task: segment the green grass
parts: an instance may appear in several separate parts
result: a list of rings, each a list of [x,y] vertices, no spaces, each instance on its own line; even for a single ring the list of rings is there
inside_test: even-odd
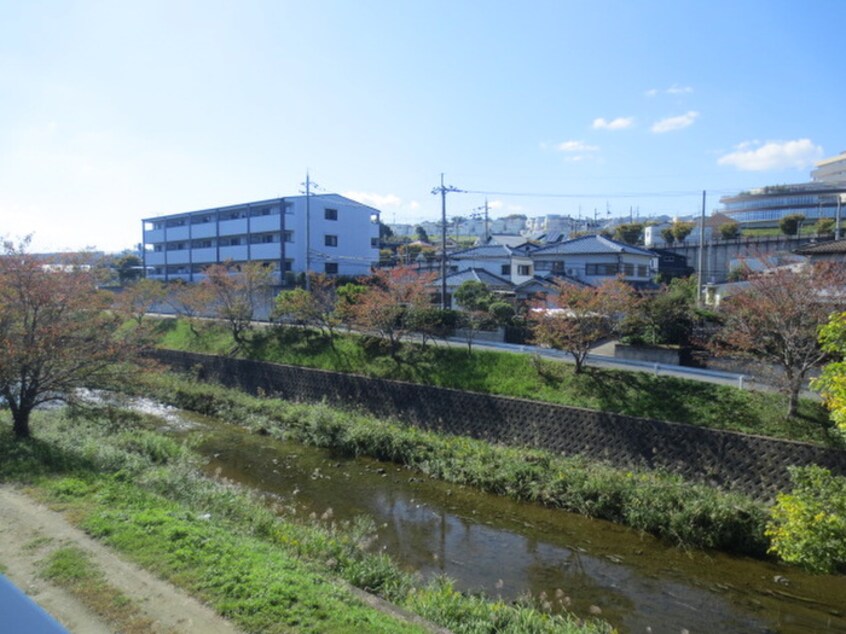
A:
[[[104,410],[72,410],[39,412],[33,426],[36,438],[16,442],[7,430],[0,431],[0,482],[25,483],[52,507],[64,510],[89,533],[150,570],[194,594],[249,632],[420,632],[424,629],[365,606],[346,586],[349,582],[450,626],[455,632],[606,632],[611,629],[600,621],[582,622],[567,614],[551,614],[530,604],[511,605],[444,591],[450,582],[440,580],[424,586],[396,567],[386,555],[369,553],[365,547],[374,528],[371,520],[340,524],[301,520],[270,507],[265,501],[232,484],[207,478],[198,471],[199,458],[191,450],[160,434],[140,428],[143,418],[110,407]],[[88,583],[97,582],[74,553],[66,553],[50,564],[53,577]]]
[[[396,359],[381,353],[372,340],[353,335],[339,335],[331,346],[327,337],[294,328],[265,328],[255,331],[249,346],[242,354],[252,359],[429,384],[439,386],[531,399],[630,415],[823,444],[842,443],[822,404],[808,399],[800,399],[798,417],[787,418],[785,398],[777,393],[740,390],[736,388],[645,373],[588,368],[583,374],[576,375],[571,364],[538,359],[524,354],[475,350],[471,356],[460,347],[405,345]],[[167,320],[158,324],[162,347],[214,354],[227,354],[234,344],[224,329],[214,324],[206,324],[201,339],[192,335],[186,324],[178,320]]]

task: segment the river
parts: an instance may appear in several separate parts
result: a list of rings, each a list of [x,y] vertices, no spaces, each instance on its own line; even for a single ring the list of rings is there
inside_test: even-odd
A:
[[[564,606],[584,618],[596,613],[624,632],[719,632],[724,633],[779,632],[789,633],[846,632],[846,576],[812,576],[797,569],[755,559],[678,548],[618,525],[433,480],[418,472],[365,458],[349,459],[324,450],[249,433],[237,427],[184,412],[154,407],[152,412],[164,416],[163,428],[179,436],[202,436],[197,449],[208,458],[207,470],[259,491],[278,495],[299,513],[346,520],[362,515],[373,517],[379,529],[374,548],[381,548],[402,566],[427,578],[442,573],[455,579],[459,588],[511,600],[528,593],[546,598],[554,608]]]

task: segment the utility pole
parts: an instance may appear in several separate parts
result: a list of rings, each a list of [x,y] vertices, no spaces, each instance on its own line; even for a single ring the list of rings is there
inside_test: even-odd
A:
[[[311,187],[318,185],[310,181],[310,176],[307,169],[306,182],[300,184],[305,186],[306,206],[305,231],[305,289],[310,292],[310,205]]]
[[[702,308],[703,284],[704,248],[705,208],[706,210],[706,191],[703,189],[702,196],[702,204],[700,224],[699,249],[698,255],[697,278],[698,289],[697,298],[697,307]]]
[[[447,267],[446,238],[447,232],[446,209],[446,196],[447,192],[459,192],[463,191],[451,186],[444,186],[444,174],[441,172],[440,186],[432,189],[432,195],[440,194],[441,198],[442,215],[441,222],[441,244],[442,248],[441,259],[441,308],[444,309],[448,308],[447,303],[447,288],[446,275]]]
[[[488,200],[486,196],[484,207],[485,219],[485,245],[489,242],[490,238],[489,225],[489,213]]]

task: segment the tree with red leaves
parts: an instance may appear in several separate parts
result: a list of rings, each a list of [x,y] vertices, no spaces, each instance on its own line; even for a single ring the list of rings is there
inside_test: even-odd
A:
[[[0,252],[0,395],[12,413],[14,435],[20,439],[30,437],[30,415],[34,408],[47,402],[71,400],[75,389],[115,374],[115,362],[131,360],[140,349],[132,330],[121,330],[123,318],[109,309],[111,298],[97,290],[94,273],[81,266],[49,267],[26,252],[29,240],[25,239],[18,245],[6,240]]]
[[[842,267],[831,263],[772,268],[749,278],[744,289],[728,298],[719,306],[724,325],[711,343],[711,350],[717,354],[745,357],[761,361],[782,371],[775,378],[788,398],[787,416],[796,416],[799,395],[809,370],[821,362],[825,355],[818,343],[818,333],[831,314],[846,309],[846,295],[844,291],[846,276]]]
[[[391,354],[396,355],[402,337],[414,330],[415,316],[424,310],[431,307],[432,290],[429,286],[434,279],[434,274],[421,274],[412,268],[398,267],[391,269],[378,269],[367,282],[367,290],[358,296],[352,310],[355,326],[366,331],[374,331],[389,342]]]
[[[592,346],[615,333],[620,315],[628,310],[636,300],[632,287],[619,280],[613,279],[603,282],[599,287],[579,286],[566,282],[558,282],[555,290],[543,301],[536,302],[529,312],[528,317],[535,343],[568,352],[574,357],[576,374],[581,373],[587,356]]]

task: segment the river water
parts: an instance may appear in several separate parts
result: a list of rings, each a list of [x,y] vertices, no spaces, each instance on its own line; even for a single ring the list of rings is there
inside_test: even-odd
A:
[[[624,632],[722,632],[846,633],[846,576],[811,576],[796,569],[748,558],[680,549],[621,526],[432,480],[421,473],[365,458],[348,459],[323,450],[255,435],[224,423],[173,410],[157,410],[167,421],[163,427],[180,436],[201,434],[198,449],[209,459],[207,470],[257,490],[279,496],[300,513],[346,520],[363,514],[374,518],[379,528],[374,548],[381,548],[403,567],[418,572],[425,578],[442,573],[455,579],[459,588],[511,600],[528,593],[545,596],[554,607],[564,605],[583,618],[597,613]]]

